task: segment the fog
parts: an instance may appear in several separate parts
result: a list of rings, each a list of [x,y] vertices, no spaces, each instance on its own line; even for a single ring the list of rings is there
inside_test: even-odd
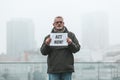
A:
[[[83,37],[86,36],[87,36],[87,31],[89,36],[89,31],[94,32],[93,34],[99,30],[102,25],[101,34],[104,35],[106,35],[106,37],[104,36],[103,39],[107,39],[108,45],[108,46],[115,45],[119,45],[120,43],[120,35],[119,37],[120,31],[120,23],[119,25],[120,17],[120,0],[58,0],[60,1],[56,0],[0,0],[0,53],[6,53],[7,43],[6,44],[7,40],[6,36],[7,34],[7,22],[13,20],[18,19],[16,20],[23,19],[29,19],[33,21],[34,27],[34,32],[36,47],[38,48],[40,47],[45,36],[50,33],[53,26],[53,18],[59,15],[64,17],[65,26],[71,31],[75,33],[80,43],[80,44],[84,46],[84,41],[86,41],[85,39],[83,42]],[[97,38],[98,39],[102,38],[92,37],[88,39],[88,41],[92,38],[93,40]],[[88,24],[86,28],[84,28],[85,24]],[[88,26],[89,24],[87,23],[91,23],[89,27]],[[93,28],[92,25],[95,27],[96,25],[96,28]],[[109,33],[108,34],[108,35],[105,34]],[[102,21],[103,19],[103,23]],[[107,29],[106,27],[107,25]]]

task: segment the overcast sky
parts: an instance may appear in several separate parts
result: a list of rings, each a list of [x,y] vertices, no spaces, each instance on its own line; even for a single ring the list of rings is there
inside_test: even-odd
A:
[[[87,14],[94,12],[102,12],[106,13],[108,17],[109,35],[109,40],[110,45],[113,45],[120,44],[120,35],[119,37],[120,31],[120,4],[120,0],[0,0],[0,53],[3,52],[7,53],[6,52],[6,25],[7,21],[11,20],[15,18],[27,18],[32,19],[35,25],[35,38],[37,46],[38,48],[40,44],[41,46],[41,42],[46,35],[50,33],[51,30],[54,17],[60,15],[64,17],[65,19],[65,24],[68,28],[68,29],[76,34],[78,38],[78,40],[81,40],[80,32],[81,28],[81,21],[80,19],[82,15]]]

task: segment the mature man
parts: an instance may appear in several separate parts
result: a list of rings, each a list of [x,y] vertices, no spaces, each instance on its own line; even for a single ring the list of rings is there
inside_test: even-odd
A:
[[[63,17],[59,16],[58,16],[56,17],[55,17],[53,25],[54,26],[51,32],[52,33],[66,33],[68,34],[68,38],[67,36],[66,41],[69,44],[66,46],[51,46],[50,44],[52,40],[50,36],[51,35],[46,36],[44,41],[40,49],[42,54],[44,55],[48,55],[47,59],[48,69],[47,71],[49,76],[49,80],[72,80],[71,75],[72,77],[72,72],[74,72],[74,58],[73,53],[75,53],[80,50],[80,46],[78,41],[74,33],[71,32],[67,30],[67,29],[64,25]]]

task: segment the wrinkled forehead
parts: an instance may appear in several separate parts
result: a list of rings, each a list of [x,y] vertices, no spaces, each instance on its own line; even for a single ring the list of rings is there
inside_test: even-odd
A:
[[[61,17],[56,17],[54,20],[54,22],[61,21],[63,21],[63,18]]]

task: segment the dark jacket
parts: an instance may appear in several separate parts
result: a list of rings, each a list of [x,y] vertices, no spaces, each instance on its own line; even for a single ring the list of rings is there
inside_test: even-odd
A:
[[[68,31],[66,27],[65,28],[65,29],[63,33],[68,33],[68,37],[72,39],[72,43],[70,45],[66,46],[49,46],[45,44],[45,42],[46,38],[50,37],[50,35],[49,35],[46,37],[45,38],[45,39],[40,49],[42,54],[44,55],[48,55],[47,60],[48,68],[47,72],[50,73],[55,73],[70,72],[74,72],[74,58],[72,53],[75,53],[80,50],[80,46],[78,41],[74,34],[74,33]],[[53,33],[55,33],[53,29],[52,32]]]

